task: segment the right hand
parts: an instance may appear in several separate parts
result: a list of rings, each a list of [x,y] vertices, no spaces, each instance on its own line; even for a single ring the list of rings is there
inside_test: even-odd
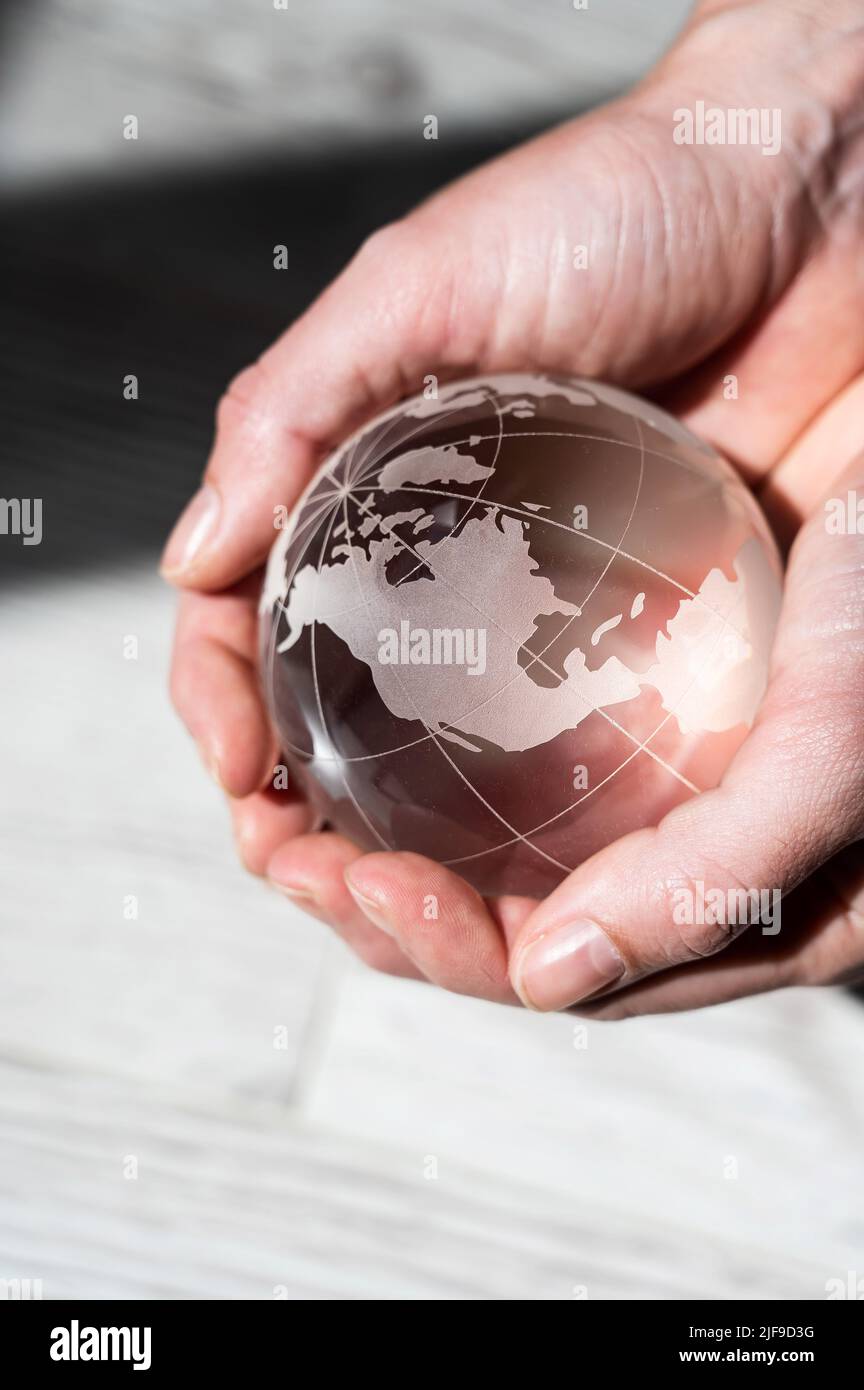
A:
[[[367,242],[344,272],[297,322],[230,386],[218,409],[216,442],[205,475],[206,490],[190,503],[165,552],[164,573],[182,589],[172,680],[174,702],[230,801],[241,853],[250,870],[305,889],[308,909],[328,921],[370,962],[390,971],[438,978],[454,987],[482,993],[456,958],[443,971],[372,926],[346,888],[344,871],[361,853],[337,834],[310,834],[310,813],[299,800],[267,789],[276,751],[261,701],[256,670],[256,574],[274,538],[274,507],[293,504],[322,456],[363,420],[417,388],[430,371],[440,378],[528,369],[590,376],[652,391],[739,466],[746,480],[767,497],[789,536],[846,460],[839,457],[802,470],[792,442],[864,369],[864,297],[858,120],[864,88],[864,45],[854,0],[838,0],[809,10],[780,0],[744,5],[708,0],[660,67],[631,95],[534,140],[464,178]],[[782,149],[771,158],[750,147],[677,145],[672,138],[675,110],[701,102],[723,108],[752,106],[755,96],[763,107],[783,109]],[[495,930],[515,934],[534,905],[516,902],[495,905]],[[588,269],[573,268],[577,246],[588,248]],[[512,997],[505,971],[491,997]],[[738,399],[726,399],[722,384],[733,373]]]

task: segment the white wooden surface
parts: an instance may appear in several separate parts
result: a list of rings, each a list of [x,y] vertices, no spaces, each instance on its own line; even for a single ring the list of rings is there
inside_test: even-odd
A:
[[[864,1267],[860,1169],[864,1115],[860,1080],[864,1008],[840,991],[787,993],[694,1015],[588,1027],[584,1047],[571,1018],[530,1016],[371,975],[353,964],[324,930],[244,875],[233,857],[225,812],[164,697],[172,597],[146,569],[60,577],[11,591],[0,612],[4,673],[0,798],[0,1278],[42,1278],[46,1296],[534,1299],[691,1297],[819,1299],[828,1279]],[[139,637],[139,660],[122,659],[127,635]],[[128,893],[140,900],[137,923],[122,916]],[[276,1027],[285,1027],[286,1048],[272,1046]]]
[[[350,147],[369,137],[418,140],[418,159],[423,157],[422,123],[428,113],[438,116],[440,140],[451,140],[473,126],[492,130],[551,113],[565,115],[632,82],[668,44],[691,7],[691,0],[590,0],[586,9],[575,9],[571,0],[286,0],[276,10],[272,0],[45,0],[15,6],[6,24],[9,62],[0,94],[0,180],[33,180],[91,171],[126,174],[204,158],[239,157],[266,149],[297,152]],[[128,114],[138,115],[141,133],[137,142],[121,139],[121,121]]]

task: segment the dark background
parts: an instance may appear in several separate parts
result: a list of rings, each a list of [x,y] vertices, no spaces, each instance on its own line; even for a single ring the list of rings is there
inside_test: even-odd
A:
[[[67,568],[156,550],[204,468],[216,400],[232,374],[251,361],[307,306],[375,227],[403,213],[434,189],[529,132],[522,128],[426,148],[423,159],[396,144],[352,157],[287,161],[245,159],[241,167],[177,172],[108,184],[99,181],[5,198],[0,209],[0,257],[3,267],[2,375],[4,383],[3,493],[43,497],[45,540],[38,548],[0,546],[0,574],[11,578],[32,566]],[[138,375],[138,401],[123,399],[123,377]],[[273,269],[273,246],[288,246],[289,269]]]
[[[125,0],[0,0],[0,273],[2,277],[0,495],[44,498],[42,546],[0,546],[0,579],[156,551],[204,467],[216,399],[229,378],[258,354],[344,265],[367,234],[475,164],[619,89],[661,51],[688,9],[688,0],[663,0],[647,9],[637,0],[597,0],[580,13],[566,0],[404,3],[400,0],[318,0],[274,14],[272,0]],[[128,111],[141,119],[139,141],[120,139],[121,122]],[[139,377],[139,400],[125,402],[121,385],[127,372]],[[427,111],[440,117],[439,140],[421,138]],[[289,269],[274,271],[272,247],[288,245]]]

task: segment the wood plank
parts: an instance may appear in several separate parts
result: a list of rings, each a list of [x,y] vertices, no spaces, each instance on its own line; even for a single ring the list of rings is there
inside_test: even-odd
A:
[[[6,86],[0,106],[0,179],[19,181],[99,168],[122,174],[184,160],[218,159],[255,150],[348,147],[383,137],[417,140],[418,158],[423,155],[422,121],[430,112],[439,118],[439,139],[449,139],[471,126],[499,127],[525,116],[564,116],[629,84],[664,50],[689,11],[691,0],[664,0],[663,5],[646,5],[640,0],[591,0],[583,10],[564,0],[482,0],[443,0],[406,7],[402,0],[322,0],[275,10],[272,0],[232,0],[203,10],[192,0],[127,0],[121,7],[96,0],[46,0],[41,6],[17,8],[7,19],[8,43],[16,57],[16,80]],[[121,119],[130,112],[140,119],[140,139],[136,142],[121,139]]]
[[[623,1025],[581,1024],[566,1016],[540,1017],[442,994],[420,984],[398,983],[356,969],[344,975],[313,1085],[307,1090],[309,1122],[438,1156],[440,1166],[471,1164],[512,1182],[536,1184],[558,1194],[564,1211],[604,1210],[631,1224],[634,1246],[652,1252],[655,1278],[668,1274],[670,1257],[699,1296],[819,1298],[826,1279],[863,1265],[864,1247],[860,1192],[860,1156],[864,1134],[864,1098],[849,1060],[860,1052],[864,1023],[860,1003],[839,991],[791,991],[699,1013],[631,1021]],[[651,1221],[663,1223],[663,1238],[650,1230]]]
[[[5,1098],[0,1133],[0,1278],[42,1278],[44,1297],[157,1297],[288,1298],[559,1299],[693,1296],[734,1283],[739,1297],[754,1289],[753,1260],[720,1238],[702,1255],[684,1231],[646,1211],[635,1224],[612,1207],[585,1200],[564,1205],[539,1187],[448,1159],[436,1179],[426,1180],[420,1154],[336,1134],[321,1134],[260,1103],[239,1112],[177,1106],[148,1089],[0,1065],[0,1090]],[[815,1271],[792,1264],[774,1276],[788,1290],[808,1288]],[[138,1161],[136,1180],[122,1176],[130,1155]]]
[[[297,1061],[320,987],[325,939],[318,926],[243,872],[233,848],[226,809],[168,703],[166,674],[175,598],[151,569],[31,587],[0,610],[0,649],[16,654],[4,699],[3,778],[0,799],[0,1050],[31,1062],[192,1086],[196,1093],[291,1095]],[[123,644],[127,636],[138,638],[139,659],[124,661]],[[137,920],[127,920],[127,898],[137,899]]]

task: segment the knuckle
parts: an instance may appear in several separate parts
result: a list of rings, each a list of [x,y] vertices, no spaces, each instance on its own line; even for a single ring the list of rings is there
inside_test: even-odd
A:
[[[750,891],[725,867],[707,864],[696,873],[681,871],[666,878],[659,891],[661,911],[671,925],[669,963],[708,958],[721,951],[748,926],[748,920],[740,921],[739,903],[748,904]],[[736,909],[733,914],[729,906],[734,903]]]
[[[383,225],[370,234],[361,244],[354,258],[354,263],[365,267],[379,267],[391,270],[394,256],[401,256],[412,239],[408,223],[401,219]]]
[[[416,389],[419,372],[440,367],[442,356],[451,366],[476,360],[481,342],[488,331],[488,315],[476,306],[473,316],[460,312],[464,300],[459,290],[470,277],[466,271],[466,247],[455,248],[453,234],[445,235],[430,221],[413,214],[410,218],[383,226],[365,241],[346,271],[342,289],[365,307],[367,329],[393,348],[375,366],[361,370],[367,391],[378,397],[405,394]]]
[[[684,927],[679,932],[678,940],[687,957],[695,960],[709,958],[726,948],[743,928],[731,927],[724,923],[703,923]]]
[[[260,418],[265,413],[264,402],[267,380],[266,372],[262,362],[258,361],[248,366],[231,379],[220,398],[216,408],[216,424],[217,432]]]

